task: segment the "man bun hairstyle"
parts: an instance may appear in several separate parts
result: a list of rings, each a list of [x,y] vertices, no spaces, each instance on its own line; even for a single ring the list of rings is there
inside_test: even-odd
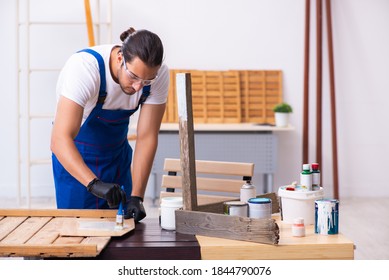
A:
[[[149,67],[154,67],[159,66],[162,64],[164,52],[162,41],[160,39],[156,34],[147,30],[140,30],[136,31],[132,26],[129,29],[123,32],[120,36],[121,41],[123,42],[121,50],[126,62],[131,62],[136,56]]]

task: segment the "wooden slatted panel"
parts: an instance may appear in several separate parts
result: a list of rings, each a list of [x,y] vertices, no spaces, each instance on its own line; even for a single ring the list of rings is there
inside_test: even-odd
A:
[[[196,173],[213,174],[219,174],[237,176],[248,176],[252,177],[254,172],[254,163],[229,162],[220,161],[216,161],[196,160]],[[169,171],[180,172],[181,170],[180,159],[166,158],[164,162],[164,171],[168,172]]]
[[[84,236],[61,236],[61,232],[69,225],[71,221],[78,220],[80,216],[87,220],[90,219],[100,219],[103,221],[112,221],[116,215],[116,210],[75,210],[71,209],[67,210],[49,209],[39,210],[17,209],[0,209],[0,256],[25,257],[94,257],[98,255],[108,243],[111,236],[98,237]],[[126,222],[133,222],[133,220],[126,220]]]
[[[178,118],[177,111],[177,104],[175,90],[175,82],[176,84],[175,77],[176,73],[180,72],[180,70],[170,70],[169,75],[170,75],[170,79],[168,91],[168,95],[166,107],[164,116],[163,117],[162,122],[169,123],[173,122],[177,122]]]
[[[282,102],[282,72],[280,71],[265,71],[265,87],[266,93],[265,91],[266,103],[266,123],[270,123],[274,124],[275,123],[274,116],[273,107],[277,104]]]
[[[163,122],[178,122],[175,80],[176,73],[190,73],[192,84],[192,97],[193,117],[194,123],[237,123],[241,122],[240,98],[240,77],[238,71],[211,71],[189,70],[170,70],[170,82],[168,94],[168,101],[166,110],[163,118]]]
[[[254,70],[220,71],[182,70],[172,69],[170,72],[170,81],[167,106],[163,120],[166,123],[178,123],[175,81],[175,75],[178,73],[190,73],[192,81],[192,99],[194,123],[267,123],[274,124],[274,113],[272,110],[275,104],[282,102],[282,71],[278,70]]]
[[[274,124],[274,113],[272,109],[276,104],[282,102],[282,71],[276,70],[250,70],[245,71],[240,71],[241,89],[241,100],[242,122],[257,123],[265,123]]]
[[[192,71],[184,71],[191,74],[192,90],[192,101],[193,119],[195,123],[207,123],[207,96],[206,75],[204,71],[190,70]]]

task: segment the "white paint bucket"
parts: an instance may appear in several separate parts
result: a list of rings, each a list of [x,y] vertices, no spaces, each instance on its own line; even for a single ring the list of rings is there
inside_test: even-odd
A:
[[[293,190],[289,190],[285,189],[289,186],[281,186],[278,191],[278,196],[280,197],[281,219],[284,223],[293,224],[295,219],[300,217],[304,219],[306,225],[310,225],[315,223],[315,200],[324,198],[324,192],[322,187],[318,190],[313,191],[309,191],[297,185]]]
[[[165,197],[161,199],[161,226],[163,229],[170,230],[174,230],[176,229],[175,218],[175,211],[183,207],[183,201],[182,197]]]

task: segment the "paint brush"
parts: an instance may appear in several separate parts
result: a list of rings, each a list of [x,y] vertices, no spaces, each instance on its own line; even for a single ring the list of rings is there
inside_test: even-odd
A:
[[[118,208],[118,211],[116,217],[116,222],[115,229],[120,230],[122,230],[124,227],[124,209],[121,201]],[[124,192],[124,186],[121,186],[121,188]]]

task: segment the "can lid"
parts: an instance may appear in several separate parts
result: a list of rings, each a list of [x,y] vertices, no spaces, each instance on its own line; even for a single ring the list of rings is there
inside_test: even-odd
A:
[[[318,204],[337,204],[340,202],[336,199],[326,198],[322,198],[324,199],[319,199],[314,201]]]
[[[181,197],[165,197],[161,199],[161,206],[177,206],[182,207],[183,203],[183,198]]]
[[[300,217],[294,219],[294,224],[297,225],[304,225],[304,218]]]
[[[248,203],[259,204],[264,204],[271,203],[271,199],[269,198],[250,198],[248,201]]]
[[[303,170],[310,170],[310,164],[303,164]]]
[[[241,188],[244,189],[254,189],[254,185],[253,185],[249,182],[245,182],[247,183],[243,184]]]
[[[223,203],[224,205],[235,206],[239,207],[243,206],[247,206],[247,203],[242,201],[228,201]]]

